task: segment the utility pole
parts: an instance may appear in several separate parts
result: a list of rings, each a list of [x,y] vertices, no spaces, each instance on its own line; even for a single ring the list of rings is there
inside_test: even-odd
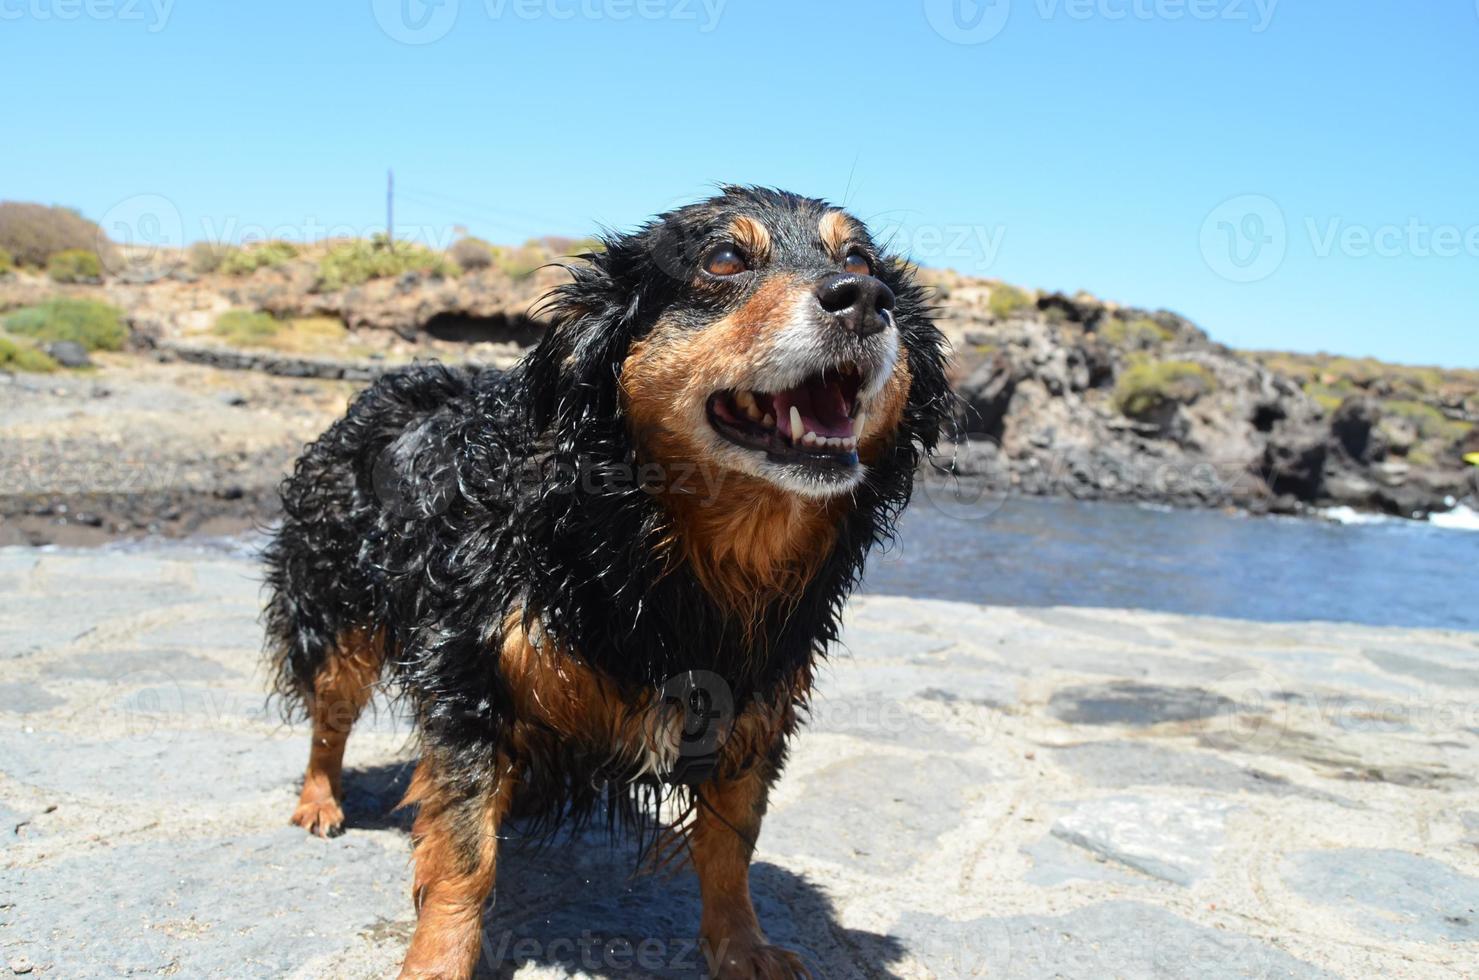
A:
[[[387,169],[386,221],[387,248],[393,252],[395,242],[393,220],[393,201],[394,185],[393,170]]]

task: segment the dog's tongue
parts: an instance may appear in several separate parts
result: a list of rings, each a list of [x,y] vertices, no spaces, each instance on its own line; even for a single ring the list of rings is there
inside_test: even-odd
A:
[[[852,435],[850,409],[840,379],[834,379],[813,380],[791,389],[776,393],[774,397],[775,414],[778,426],[794,441],[810,430],[820,436],[844,438]],[[791,410],[793,406],[799,411],[802,425],[800,433],[791,430]]]

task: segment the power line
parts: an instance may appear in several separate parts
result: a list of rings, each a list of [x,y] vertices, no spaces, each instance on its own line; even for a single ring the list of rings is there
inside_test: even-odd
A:
[[[456,207],[424,199],[419,196],[402,191],[401,196],[403,200],[460,222],[470,219],[474,219],[489,223],[495,227],[528,237],[550,234],[551,230],[548,224],[540,224],[536,225],[521,219],[511,219],[505,216],[481,212],[477,209],[464,206]]]
[[[505,208],[485,202],[476,201],[418,187],[404,187],[403,189],[419,196],[444,201],[457,206],[538,222],[548,227],[558,227],[562,222],[546,215],[542,215]]]

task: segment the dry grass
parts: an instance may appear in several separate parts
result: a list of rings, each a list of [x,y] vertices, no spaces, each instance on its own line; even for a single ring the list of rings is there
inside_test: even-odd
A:
[[[264,312],[236,310],[221,314],[211,332],[215,338],[233,347],[273,351],[304,356],[362,357],[370,353],[367,347],[350,343],[348,331],[340,319],[324,316],[315,316],[280,319]]]

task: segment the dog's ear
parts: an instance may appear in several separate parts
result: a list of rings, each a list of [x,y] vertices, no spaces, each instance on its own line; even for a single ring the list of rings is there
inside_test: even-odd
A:
[[[618,238],[607,238],[604,249],[585,254],[566,267],[572,280],[554,289],[533,313],[549,323],[548,330],[526,362],[533,427],[553,434],[557,451],[573,450],[577,439],[585,443],[619,423],[620,408],[619,385],[620,369],[633,338],[639,305],[638,281],[629,276],[630,246]]]

